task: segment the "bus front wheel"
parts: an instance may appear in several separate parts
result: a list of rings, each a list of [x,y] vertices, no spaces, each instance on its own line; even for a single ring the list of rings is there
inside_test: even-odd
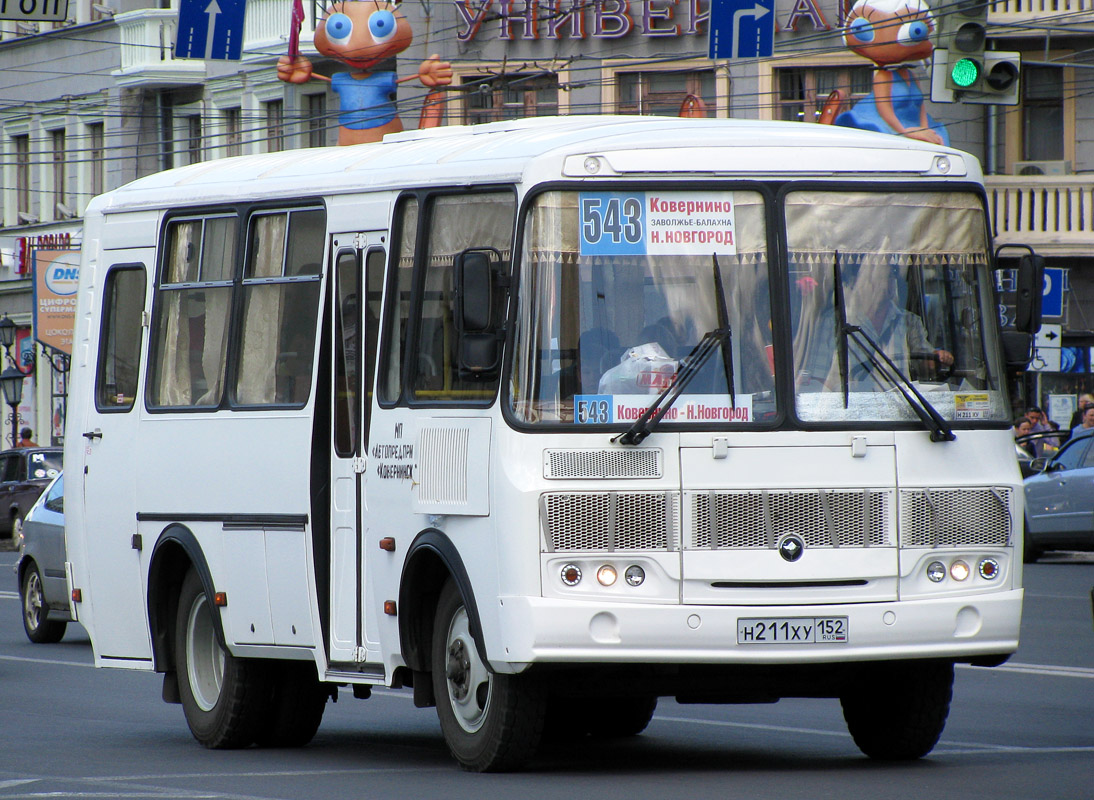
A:
[[[840,697],[847,727],[860,751],[871,758],[890,761],[919,759],[929,753],[940,738],[949,712],[954,676],[954,665],[943,660],[876,664]]]
[[[265,665],[253,660],[237,658],[226,652],[217,638],[212,605],[196,572],[191,569],[182,583],[175,632],[175,654],[181,701],[189,728],[199,742],[209,749],[225,749],[246,747],[253,743],[266,716],[265,711],[270,695]]]
[[[494,674],[481,658],[471,634],[468,612],[456,585],[449,580],[441,593],[436,613],[432,644],[432,677],[438,715],[443,735],[453,756],[464,769],[481,772],[505,771],[518,768],[535,753],[543,732],[547,694],[527,676]]]

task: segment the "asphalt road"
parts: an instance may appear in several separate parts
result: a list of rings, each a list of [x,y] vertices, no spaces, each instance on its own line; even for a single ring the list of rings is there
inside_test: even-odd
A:
[[[736,798],[784,800],[791,798],[990,798],[994,800],[1089,800],[1094,797],[1094,638],[1090,594],[1094,579],[1094,556],[1063,556],[1026,568],[1027,595],[1021,648],[1008,664],[996,669],[958,668],[952,711],[943,738],[930,757],[910,764],[882,765],[862,757],[846,732],[837,700],[786,700],[771,706],[681,706],[664,699],[645,734],[627,741],[548,747],[522,774],[478,775],[461,772],[447,754],[433,710],[415,710],[407,692],[380,690],[364,702],[343,691],[337,704],[329,705],[319,733],[308,747],[297,750],[206,751],[191,738],[180,708],[160,701],[160,678],[149,674],[92,668],[89,638],[76,624],[57,645],[33,645],[23,636],[13,573],[14,553],[0,551],[0,798],[361,798],[527,799],[542,798]]]

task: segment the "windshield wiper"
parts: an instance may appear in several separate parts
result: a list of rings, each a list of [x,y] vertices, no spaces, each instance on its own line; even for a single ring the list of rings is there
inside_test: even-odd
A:
[[[700,341],[683,360],[674,380],[624,433],[612,438],[611,441],[629,445],[639,445],[653,430],[686,387],[709,359],[715,349],[720,345],[727,349],[732,338],[730,328],[719,328],[706,333]]]
[[[712,256],[716,301],[719,327],[706,333],[682,362],[674,380],[623,434],[613,437],[610,441],[630,445],[638,445],[649,435],[710,357],[716,347],[721,347],[724,370],[732,409],[736,407],[732,355],[732,333],[728,318],[728,310],[721,278],[720,267],[715,252]]]
[[[847,323],[842,284],[842,277],[838,250],[835,255],[833,268],[835,280],[835,300],[839,340],[838,357],[844,403],[844,408],[849,407],[848,341],[853,339],[866,356],[870,364],[877,373],[895,387],[928,429],[932,441],[953,441],[956,437],[948,423],[885,352],[882,347],[858,326]]]

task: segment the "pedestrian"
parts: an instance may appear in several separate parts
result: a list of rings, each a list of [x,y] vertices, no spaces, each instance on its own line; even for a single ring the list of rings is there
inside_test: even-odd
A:
[[[1079,395],[1078,408],[1073,414],[1067,429],[1072,430],[1081,424],[1083,413],[1088,406],[1094,406],[1094,394],[1088,393],[1083,393]]]
[[[1081,423],[1072,429],[1071,434],[1071,439],[1078,436],[1091,435],[1094,431],[1094,405],[1088,405],[1085,409],[1083,414]]]
[[[1019,441],[1020,438],[1028,435],[1031,431],[1031,422],[1029,418],[1025,416],[1019,416],[1014,420],[1013,427],[1013,435],[1015,439],[1016,448],[1027,454],[1030,459],[1037,457],[1031,442],[1027,441]]]
[[[16,447],[23,448],[38,447],[37,443],[33,441],[32,437],[33,433],[32,429],[28,427],[25,427],[20,430],[20,439],[16,446]]]
[[[1031,423],[1030,434],[1047,434],[1053,430],[1049,424],[1043,410],[1036,406],[1028,408],[1025,415]],[[1059,445],[1056,437],[1041,436],[1033,439],[1029,442],[1038,457],[1046,455],[1048,451],[1057,449]]]

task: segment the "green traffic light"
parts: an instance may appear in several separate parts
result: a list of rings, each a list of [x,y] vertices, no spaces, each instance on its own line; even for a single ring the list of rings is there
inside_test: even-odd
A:
[[[969,58],[962,58],[951,65],[951,78],[955,86],[966,88],[973,85],[979,80],[981,68],[979,64],[976,60]]]

